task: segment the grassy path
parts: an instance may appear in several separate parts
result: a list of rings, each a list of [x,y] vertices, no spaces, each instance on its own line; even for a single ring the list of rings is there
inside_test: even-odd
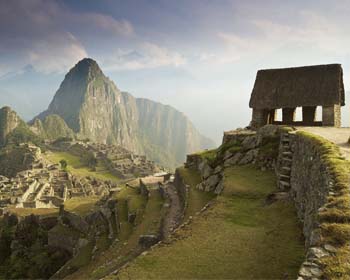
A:
[[[233,167],[225,171],[225,189],[222,195],[217,197],[212,207],[198,217],[190,224],[177,232],[172,244],[163,245],[151,251],[145,256],[141,256],[119,273],[118,279],[281,279],[287,275],[294,279],[304,256],[304,249],[302,235],[292,203],[279,201],[269,205],[264,204],[266,195],[275,190],[275,179],[273,174],[269,172],[262,172],[251,167]]]

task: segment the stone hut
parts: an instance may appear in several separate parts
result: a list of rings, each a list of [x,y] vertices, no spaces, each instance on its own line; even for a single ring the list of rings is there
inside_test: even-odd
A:
[[[331,126],[340,127],[341,123],[341,106],[345,105],[343,77],[343,71],[340,64],[331,64],[327,65],[320,65],[278,69],[258,70],[249,105],[253,109],[252,116],[251,127],[255,129],[267,124],[277,124],[311,126]],[[296,107],[302,107],[302,121],[295,122],[295,115]],[[322,106],[322,121],[316,121],[316,110],[317,106]],[[282,109],[282,121],[276,121],[276,113],[277,109]]]

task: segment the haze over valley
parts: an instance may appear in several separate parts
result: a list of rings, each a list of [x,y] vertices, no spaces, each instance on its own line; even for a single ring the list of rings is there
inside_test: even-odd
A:
[[[175,1],[161,0],[74,0],[0,0],[0,279],[180,279],[249,279],[350,280],[350,112],[348,102],[350,69],[349,0],[330,1],[184,0]]]

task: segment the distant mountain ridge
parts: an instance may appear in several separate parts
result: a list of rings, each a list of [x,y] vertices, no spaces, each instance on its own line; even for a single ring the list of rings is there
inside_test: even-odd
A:
[[[201,135],[185,115],[170,106],[161,104],[147,99],[137,98],[126,92],[121,92],[111,80],[105,76],[99,66],[94,60],[87,58],[77,63],[66,75],[47,110],[37,116],[38,119],[43,120],[48,116],[53,114],[61,117],[72,130],[81,138],[88,138],[95,142],[120,145],[131,151],[145,155],[165,166],[174,167],[184,161],[186,154],[214,146],[213,141]]]

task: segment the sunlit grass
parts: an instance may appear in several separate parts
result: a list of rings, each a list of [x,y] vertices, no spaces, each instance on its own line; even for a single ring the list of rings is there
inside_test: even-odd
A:
[[[184,220],[187,220],[191,216],[195,215],[199,211],[212,199],[215,197],[215,194],[208,192],[204,192],[197,189],[196,190],[196,186],[201,182],[201,178],[199,172],[195,170],[182,167],[178,169],[178,170],[185,183],[190,186],[188,194],[188,203],[187,207],[185,211],[185,215]]]
[[[9,207],[6,209],[10,212],[15,214],[19,216],[28,216],[32,214],[34,215],[47,216],[53,216],[58,215],[58,209],[56,208],[21,208]]]
[[[79,215],[85,215],[89,213],[90,212],[92,212],[98,208],[95,204],[101,198],[97,196],[90,196],[88,197],[78,197],[72,198],[66,201],[65,200],[64,206],[66,211],[72,212]]]
[[[267,194],[275,190],[275,179],[272,173],[259,171],[251,166],[228,168],[225,173],[225,189],[222,195],[218,196],[211,208],[198,217],[189,225],[177,232],[172,243],[160,246],[150,252],[145,256],[140,256],[118,274],[118,279],[281,279],[287,275],[291,278],[295,278],[298,270],[304,258],[304,249],[301,231],[292,202],[276,202],[270,205],[265,205],[264,201]]]
[[[119,182],[120,178],[111,173],[103,162],[99,161],[95,171],[92,170],[81,161],[80,157],[67,152],[50,151],[44,154],[47,159],[53,163],[58,164],[62,159],[67,161],[68,164],[67,169],[68,171],[77,176],[90,176],[102,180],[110,180],[114,182]]]

